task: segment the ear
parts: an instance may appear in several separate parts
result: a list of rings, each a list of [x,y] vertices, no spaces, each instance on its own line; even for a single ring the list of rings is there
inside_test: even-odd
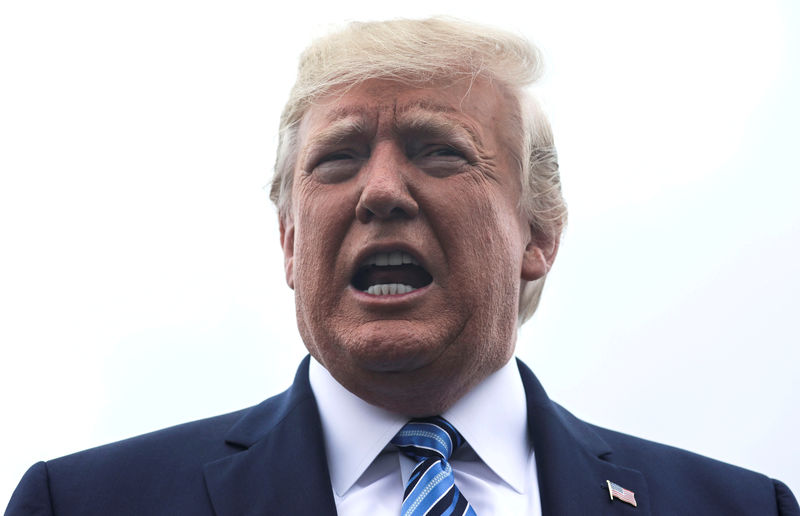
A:
[[[529,225],[529,239],[523,255],[521,278],[526,281],[533,281],[541,278],[545,276],[553,265],[558,249],[560,241],[560,235],[554,233],[548,234]]]
[[[289,287],[294,289],[294,274],[293,270],[294,248],[294,226],[289,217],[280,217],[279,223],[280,233],[280,243],[283,251],[286,280]]]

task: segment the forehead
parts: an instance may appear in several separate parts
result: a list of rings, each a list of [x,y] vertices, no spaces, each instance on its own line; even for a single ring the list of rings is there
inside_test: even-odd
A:
[[[348,121],[359,128],[359,132],[377,133],[407,128],[426,121],[434,125],[438,122],[456,124],[468,132],[476,139],[490,144],[500,137],[496,133],[507,113],[506,101],[494,86],[482,80],[464,80],[441,86],[414,87],[394,81],[381,79],[372,79],[343,91],[337,91],[327,95],[316,101],[303,117],[300,127],[301,145],[310,136],[342,121]]]

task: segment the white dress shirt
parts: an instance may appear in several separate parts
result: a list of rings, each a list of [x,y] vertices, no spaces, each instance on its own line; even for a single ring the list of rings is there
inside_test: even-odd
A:
[[[454,471],[456,485],[474,508],[478,516],[503,515],[541,515],[541,511],[534,454],[528,435],[525,393],[515,360],[511,361],[479,384],[442,415],[463,435],[467,443],[449,461]],[[342,516],[354,515],[395,516],[400,514],[404,486],[416,464],[389,443],[408,419],[367,403],[345,389],[312,357],[309,372],[309,380],[319,408],[333,492],[338,514]]]

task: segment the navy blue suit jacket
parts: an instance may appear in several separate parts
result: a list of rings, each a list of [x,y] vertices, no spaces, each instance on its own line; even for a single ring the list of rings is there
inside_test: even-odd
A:
[[[308,358],[301,364],[291,389],[252,408],[221,416],[185,424],[34,465],[24,476],[5,511],[7,516],[48,515],[119,515],[334,515],[335,511],[318,411],[308,380]],[[596,427],[581,421],[550,400],[532,372],[520,362],[520,369],[527,396],[529,429],[535,450],[542,507],[544,516],[579,515],[697,515],[800,516],[798,503],[785,485],[768,477],[681,450]],[[635,492],[638,508],[608,497],[606,479]]]

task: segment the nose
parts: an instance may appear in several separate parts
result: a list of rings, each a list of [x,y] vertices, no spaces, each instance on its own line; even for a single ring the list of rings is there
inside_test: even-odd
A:
[[[375,148],[365,170],[365,182],[356,209],[356,218],[365,224],[375,218],[381,220],[411,218],[416,217],[419,211],[419,207],[409,188],[406,176],[403,171],[403,167],[408,165],[405,161],[405,156],[398,155],[398,150]]]

